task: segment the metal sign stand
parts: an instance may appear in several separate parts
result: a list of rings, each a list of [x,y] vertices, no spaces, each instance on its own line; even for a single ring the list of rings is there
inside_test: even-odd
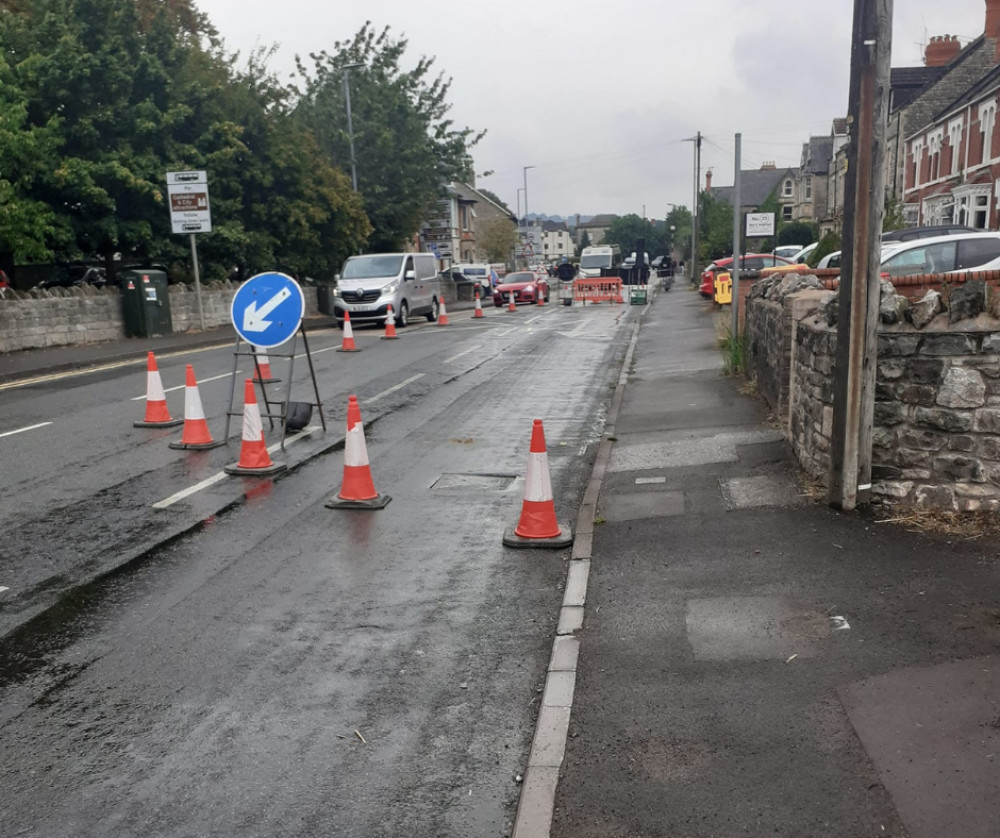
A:
[[[239,362],[241,357],[252,357],[255,370],[255,377],[260,388],[265,409],[260,415],[267,418],[273,430],[275,418],[280,420],[282,433],[280,447],[284,450],[287,433],[287,423],[291,392],[298,337],[301,335],[312,382],[315,402],[305,402],[318,410],[321,423],[324,433],[327,428],[313,363],[304,325],[300,323],[297,333],[292,336],[290,352],[275,352],[268,350],[268,357],[289,358],[289,364],[284,401],[273,401],[269,398],[257,355],[253,345],[246,342],[238,334],[234,348],[234,365],[224,439],[229,440],[232,416],[242,416],[242,411],[235,410],[235,398]]]

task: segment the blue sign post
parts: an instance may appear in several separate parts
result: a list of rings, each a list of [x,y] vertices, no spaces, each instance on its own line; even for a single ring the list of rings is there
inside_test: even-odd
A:
[[[266,348],[276,347],[290,339],[298,330],[306,308],[302,289],[295,280],[285,274],[271,272],[256,275],[241,285],[234,296],[231,306],[231,318],[236,331],[243,340],[257,347]]]

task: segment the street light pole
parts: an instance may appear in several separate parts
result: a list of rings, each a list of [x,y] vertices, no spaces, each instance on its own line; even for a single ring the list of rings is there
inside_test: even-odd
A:
[[[356,165],[350,94],[349,71],[352,69],[361,67],[365,65],[359,63],[345,64],[340,68],[343,72],[343,83],[346,106],[350,152],[350,156],[352,181],[353,191],[358,192]]]
[[[524,184],[523,188],[525,197],[524,204],[524,210],[525,226],[527,227],[529,223],[528,218],[528,199],[527,176],[527,171],[536,167],[534,166],[525,166],[523,169],[523,178]]]

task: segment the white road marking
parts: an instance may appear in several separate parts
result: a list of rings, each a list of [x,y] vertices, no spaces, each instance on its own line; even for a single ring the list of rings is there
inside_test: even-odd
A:
[[[5,432],[0,434],[0,438],[28,431],[47,426],[52,424],[52,422],[44,422]]]
[[[0,593],[9,590],[9,587],[4,586],[0,586]]]
[[[458,354],[444,360],[444,363],[450,363],[465,355],[475,351],[481,348],[481,345],[476,345]]]
[[[203,489],[220,482],[230,476],[224,470],[210,477],[161,501],[152,504],[153,508],[164,509],[194,494]],[[304,436],[308,435],[315,431],[320,429],[320,426],[309,426],[295,434],[286,438],[285,443],[286,448]],[[281,442],[268,446],[267,451],[272,454],[281,447]]]
[[[656,484],[661,484],[666,482],[666,477],[660,476],[662,477],[638,478],[635,479],[635,485]]]
[[[420,373],[409,378],[390,388],[363,401],[362,404],[371,404],[389,394],[400,389],[417,380],[423,377],[426,374]]]
[[[0,384],[0,391],[10,389],[86,375],[129,366],[146,365],[147,361],[146,356],[135,359],[95,366],[82,369],[44,375]],[[198,348],[157,355],[158,359],[178,357],[186,355],[216,350],[222,346],[232,346],[232,340],[224,343]]]
[[[198,379],[197,383],[200,384],[209,382],[229,377],[233,375],[232,373],[226,373],[211,377],[202,379]],[[164,393],[171,392],[184,389],[186,385],[182,385],[164,389]],[[130,400],[137,401],[147,399],[147,394],[144,394],[133,398]],[[238,375],[242,374],[242,370],[237,370],[236,373]]]
[[[515,327],[498,333],[496,337],[503,337],[517,331],[519,327]]]

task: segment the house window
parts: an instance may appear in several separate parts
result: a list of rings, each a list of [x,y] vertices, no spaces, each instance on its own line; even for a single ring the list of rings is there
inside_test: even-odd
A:
[[[812,200],[812,181],[811,177],[806,177],[804,180],[804,196],[805,200]]]
[[[981,162],[985,163],[992,159],[992,138],[995,121],[996,111],[996,101],[991,101],[982,104],[979,108],[979,113],[980,127],[982,134],[982,155]]]
[[[928,134],[927,141],[927,145],[929,157],[928,177],[930,181],[934,181],[940,177],[940,158],[941,146],[943,138],[943,129],[938,129]]]
[[[977,229],[987,229],[988,225],[989,211],[989,197],[986,195],[978,195],[973,197],[971,212],[971,220],[969,225]]]
[[[953,121],[948,125],[949,141],[951,149],[951,166],[950,173],[953,174],[957,173],[959,169],[959,155],[961,146],[962,130],[963,124],[961,118]]]
[[[470,227],[470,220],[469,215],[470,207],[466,205],[461,205],[461,223],[463,231],[469,231]]]
[[[782,220],[788,221],[792,219],[793,213],[793,207],[787,204],[782,206]]]
[[[783,197],[789,198],[793,196],[793,181],[790,179],[785,179],[783,186]]]
[[[921,182],[921,166],[924,147],[923,139],[918,140],[914,140],[912,144],[912,161],[913,169],[912,186],[915,187],[919,186]]]

